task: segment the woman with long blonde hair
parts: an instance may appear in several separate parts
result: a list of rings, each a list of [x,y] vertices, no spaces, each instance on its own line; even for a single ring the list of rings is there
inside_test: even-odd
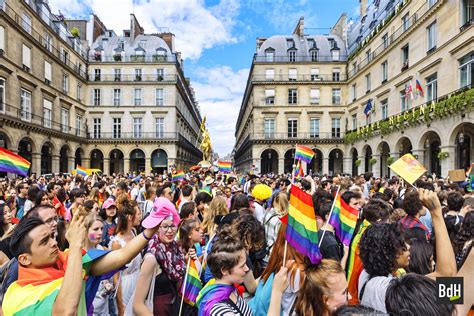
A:
[[[215,217],[221,215],[225,215],[229,213],[229,210],[227,206],[226,199],[221,196],[215,196],[212,200],[209,206],[208,212],[205,214],[202,225],[203,231],[207,241],[214,235],[216,230]]]
[[[288,213],[289,205],[288,195],[285,191],[281,191],[277,193],[272,201],[272,206],[270,210],[266,211],[263,219],[263,223],[265,228],[265,237],[267,244],[268,253],[264,259],[264,262],[268,262],[270,257],[271,252],[274,244],[277,238],[281,223],[280,218]]]

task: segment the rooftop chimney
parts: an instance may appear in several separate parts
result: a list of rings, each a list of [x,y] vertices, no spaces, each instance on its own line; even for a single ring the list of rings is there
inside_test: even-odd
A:
[[[304,16],[301,16],[293,32],[293,34],[300,36],[298,37],[303,37],[304,35]]]

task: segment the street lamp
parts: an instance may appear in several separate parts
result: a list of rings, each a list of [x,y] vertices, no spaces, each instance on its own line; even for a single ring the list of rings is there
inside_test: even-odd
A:
[[[425,148],[430,148],[430,140],[427,138],[425,142]]]
[[[464,135],[463,131],[461,131],[458,136],[458,141],[460,145],[461,143],[461,146],[464,142]]]

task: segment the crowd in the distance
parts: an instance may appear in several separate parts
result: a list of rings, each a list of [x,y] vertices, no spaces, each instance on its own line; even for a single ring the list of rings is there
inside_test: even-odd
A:
[[[424,176],[411,186],[396,176],[389,178],[375,178],[369,173],[355,177],[315,175],[293,180],[291,175],[227,175],[205,170],[186,173],[185,178],[172,182],[170,174],[149,175],[71,176],[59,174],[49,178],[32,176],[24,179],[6,178],[0,181],[0,295],[4,315],[246,315],[350,315],[354,314],[431,315],[466,315],[470,311],[474,298],[474,254],[471,250],[474,236],[474,194],[467,191],[467,183],[455,183],[429,175]],[[282,219],[289,211],[289,189],[293,184],[311,195],[316,216],[322,261],[315,265],[285,241],[286,225]],[[355,232],[348,247],[341,242],[329,220],[335,196],[338,189],[344,202],[360,212]],[[464,276],[464,305],[439,304],[435,278],[443,276]],[[185,291],[193,286],[202,290],[193,297]]]

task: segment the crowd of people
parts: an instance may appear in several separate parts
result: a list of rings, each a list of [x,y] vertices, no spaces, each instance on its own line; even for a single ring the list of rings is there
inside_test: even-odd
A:
[[[73,176],[58,174],[51,177],[3,178],[0,182],[0,295],[3,315],[293,315],[297,316],[360,315],[468,315],[474,301],[474,254],[472,250],[474,235],[474,194],[468,190],[465,183],[455,183],[429,175],[423,176],[411,186],[396,176],[375,179],[370,172],[355,177],[315,175],[295,179],[290,175],[223,174],[203,169],[184,174],[184,178],[174,181],[170,174],[146,175],[141,174]],[[285,241],[287,224],[283,219],[290,209],[290,188],[294,184],[312,197],[322,259],[317,265]],[[342,244],[329,220],[337,191],[347,205],[358,210],[358,222],[349,245]],[[439,302],[436,284],[437,277],[464,277],[464,304],[447,304]],[[187,292],[189,283],[200,290],[193,299]]]

